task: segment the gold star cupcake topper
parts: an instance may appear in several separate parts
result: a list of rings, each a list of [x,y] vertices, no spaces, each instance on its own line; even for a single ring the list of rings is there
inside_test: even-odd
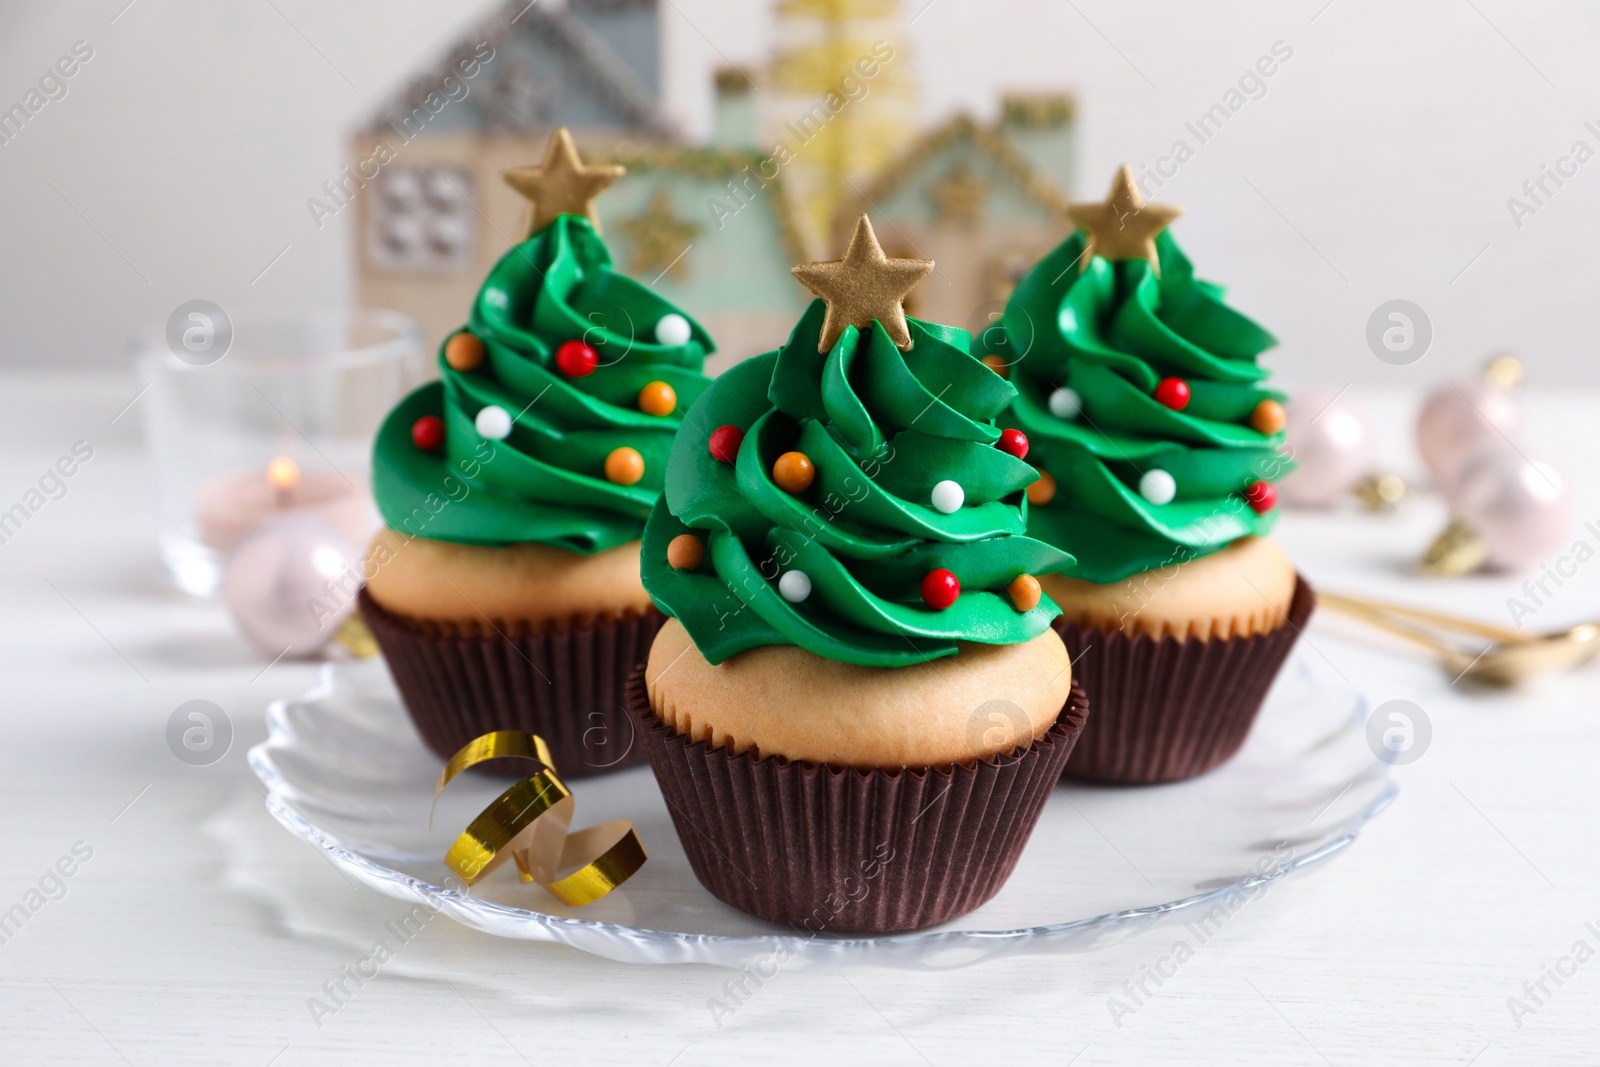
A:
[[[790,271],[804,286],[826,302],[826,312],[819,341],[819,351],[828,351],[848,324],[864,330],[874,318],[881,323],[895,345],[902,350],[912,347],[903,304],[906,295],[934,270],[934,261],[886,256],[866,215],[860,216],[841,260],[794,265]]]
[[[1174,206],[1146,204],[1127,164],[1120,168],[1105,202],[1069,205],[1068,213],[1074,223],[1088,235],[1088,242],[1080,262],[1080,270],[1087,269],[1089,263],[1096,255],[1111,261],[1142,259],[1149,261],[1158,275],[1160,266],[1154,238],[1182,213],[1182,209]]]
[[[513,168],[505,171],[502,176],[506,183],[530,201],[529,221],[524,239],[540,231],[562,214],[574,214],[586,216],[598,232],[600,228],[594,205],[595,196],[623,175],[626,169],[618,165],[585,165],[579,157],[567,128],[561,126],[551,135],[542,165]]]

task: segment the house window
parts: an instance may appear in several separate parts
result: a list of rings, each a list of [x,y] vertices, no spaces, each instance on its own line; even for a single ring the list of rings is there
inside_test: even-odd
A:
[[[374,187],[367,219],[366,249],[369,263],[377,269],[405,273],[449,273],[468,270],[473,264],[475,236],[474,213],[471,205],[472,179],[469,169],[457,166],[389,166]]]

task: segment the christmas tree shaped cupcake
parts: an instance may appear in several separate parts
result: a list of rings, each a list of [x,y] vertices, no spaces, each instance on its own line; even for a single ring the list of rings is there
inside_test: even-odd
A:
[[[1003,362],[1018,393],[1010,415],[1028,435],[1042,477],[1029,490],[1031,535],[1072,552],[1078,562],[1069,573],[1045,577],[1045,588],[1063,609],[1058,625],[1096,710],[1067,772],[1112,781],[1161,781],[1202,773],[1235,753],[1312,607],[1312,596],[1269,533],[1276,519],[1274,480],[1292,466],[1282,453],[1283,396],[1264,388],[1259,356],[1276,342],[1272,335],[1225,303],[1221,288],[1201,280],[1166,229],[1180,209],[1143,203],[1129,168],[1123,167],[1106,202],[1071,206],[1078,229],[1020,280],[1004,314]]]
[[[532,201],[528,237],[505,254],[484,280],[465,327],[442,343],[439,380],[412,392],[387,418],[374,445],[374,490],[386,526],[373,543],[362,607],[424,741],[442,757],[491,729],[522,729],[545,737],[564,776],[594,773],[642,760],[621,702],[622,685],[663,621],[638,582],[639,538],[662,487],[672,440],[685,412],[707,386],[700,367],[713,346],[705,331],[643,284],[616,273],[594,217],[594,195],[621,175],[621,167],[584,165],[564,128],[552,136],[543,165],[508,171],[506,181]]]
[[[979,906],[1005,882],[1082,725],[1085,708],[1063,646],[1050,625],[1058,610],[1041,592],[1038,577],[1071,564],[1071,556],[1025,535],[1025,488],[1037,479],[1023,434],[996,425],[1014,390],[973,356],[967,332],[905,317],[902,299],[932,268],[931,262],[886,257],[863,216],[841,261],[800,265],[793,273],[818,295],[781,349],[739,364],[716,381],[689,413],[672,450],[664,491],[647,524],[641,558],[645,587],[669,618],[628,691],[650,758],[695,874],[720,899],[760,917],[813,930],[893,930],[932,925]]]

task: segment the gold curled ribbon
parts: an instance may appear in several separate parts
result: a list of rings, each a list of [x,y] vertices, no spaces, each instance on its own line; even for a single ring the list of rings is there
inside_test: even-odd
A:
[[[602,898],[633,875],[648,858],[630,820],[615,820],[569,834],[568,830],[575,811],[575,798],[557,775],[546,741],[535,734],[511,730],[486,733],[458,749],[440,773],[433,806],[449,782],[468,768],[492,759],[510,758],[527,759],[540,765],[540,770],[503,791],[457,838],[445,856],[445,864],[468,885],[475,884],[511,857],[523,883],[535,881],[566,905],[581,906]]]

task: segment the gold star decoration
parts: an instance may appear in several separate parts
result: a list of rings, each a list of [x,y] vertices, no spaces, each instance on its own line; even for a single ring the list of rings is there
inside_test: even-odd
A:
[[[628,271],[636,275],[669,275],[680,280],[686,277],[688,262],[684,254],[702,226],[679,217],[673,212],[668,191],[663,187],[656,189],[643,213],[622,221],[618,227],[630,243]]]
[[[1068,206],[1068,213],[1074,223],[1089,236],[1079,270],[1086,269],[1096,255],[1111,261],[1142,259],[1149,261],[1158,274],[1159,268],[1155,237],[1182,213],[1182,209],[1174,206],[1146,204],[1141,196],[1130,167],[1123,165],[1119,170],[1106,200],[1102,203],[1073,204]]]
[[[826,312],[819,342],[819,351],[828,352],[848,324],[864,330],[873,319],[879,321],[899,349],[910,349],[911,343],[903,302],[908,293],[935,269],[931,260],[886,256],[866,215],[860,216],[841,260],[807,263],[794,266],[790,270],[800,283],[826,302]]]
[[[579,157],[567,128],[559,127],[550,137],[542,165],[514,168],[504,171],[502,177],[508,185],[530,201],[529,221],[524,239],[540,231],[562,214],[576,214],[586,216],[598,232],[600,228],[594,205],[595,196],[623,175],[625,168],[618,165],[585,165]]]
[[[978,221],[981,211],[983,198],[990,183],[973,173],[965,163],[959,163],[929,188],[929,195],[934,200],[936,218],[940,221],[966,224]]]

